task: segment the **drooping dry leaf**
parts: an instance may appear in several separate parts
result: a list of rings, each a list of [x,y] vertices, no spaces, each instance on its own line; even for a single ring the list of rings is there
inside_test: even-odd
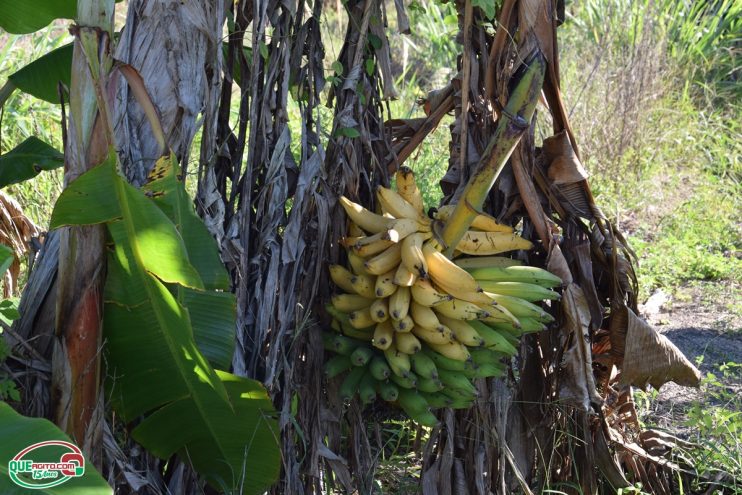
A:
[[[561,367],[563,371],[560,384],[559,395],[559,400],[574,405],[584,411],[591,411],[591,403],[599,404],[603,402],[597,392],[592,367],[592,356],[590,346],[589,326],[591,318],[587,300],[581,288],[573,282],[564,289],[562,300],[562,309],[564,314],[563,337],[568,345],[562,357]]]
[[[624,355],[623,370],[620,381],[622,385],[631,385],[644,389],[648,383],[657,389],[670,380],[678,384],[695,387],[699,385],[701,375],[699,371],[669,339],[659,333],[650,325],[627,308],[628,316],[626,339],[626,345]]]

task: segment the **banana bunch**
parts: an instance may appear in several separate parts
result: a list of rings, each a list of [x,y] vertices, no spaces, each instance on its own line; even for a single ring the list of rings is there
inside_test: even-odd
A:
[[[413,420],[429,427],[438,423],[432,411],[438,407],[469,408],[478,394],[472,380],[503,375],[507,369],[502,359],[515,356],[521,334],[543,330],[553,319],[537,302],[561,297],[553,288],[562,285],[559,278],[540,268],[525,266],[519,261],[496,255],[509,251],[532,248],[532,244],[515,233],[512,227],[500,224],[491,215],[479,214],[456,247],[453,261],[442,254],[442,247],[433,233],[451,216],[455,206],[440,207],[430,218],[425,213],[422,197],[410,168],[402,167],[396,174],[397,191],[379,186],[376,191],[381,213],[376,213],[343,197],[339,200],[350,221],[348,236],[340,240],[347,250],[348,266],[331,265],[329,272],[337,291],[325,308],[332,317],[332,332],[326,331],[323,337],[325,349],[336,354],[325,363],[325,374],[331,378],[347,372],[340,388],[341,398],[348,400],[358,394],[365,405],[379,398],[398,404]]]

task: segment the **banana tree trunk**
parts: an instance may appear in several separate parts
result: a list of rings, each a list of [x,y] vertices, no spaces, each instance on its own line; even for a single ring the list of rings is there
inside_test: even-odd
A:
[[[100,366],[102,311],[102,295],[105,273],[104,229],[99,226],[65,228],[60,233],[58,288],[56,306],[56,337],[53,350],[52,401],[55,406],[55,422],[70,435],[96,463],[100,463],[100,423],[103,402],[100,392]],[[107,123],[98,108],[94,79],[91,73],[90,46],[98,47],[92,52],[100,58],[91,62],[105,70],[105,63],[103,59],[109,55],[109,43],[112,38],[114,0],[79,0],[77,17],[70,96],[70,121],[65,153],[65,185],[103,160],[109,144],[106,129]]]

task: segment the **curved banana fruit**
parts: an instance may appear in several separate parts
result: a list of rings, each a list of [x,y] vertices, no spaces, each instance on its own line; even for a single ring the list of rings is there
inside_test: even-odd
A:
[[[445,301],[435,306],[434,310],[440,315],[454,319],[465,320],[471,320],[485,318],[492,316],[490,312],[473,303],[472,303],[458,299],[447,301]]]
[[[332,296],[331,301],[333,306],[340,312],[348,313],[371,306],[374,302],[374,300],[366,298],[362,296],[354,294],[337,294]]]
[[[404,263],[400,263],[396,271],[393,279],[393,283],[398,286],[410,287],[416,282],[417,276],[414,272],[410,271]]]
[[[424,306],[433,307],[445,302],[453,299],[452,295],[439,292],[429,281],[418,278],[410,288],[412,298],[418,303]]]
[[[534,302],[544,300],[559,300],[562,296],[554,291],[534,284],[519,282],[495,282],[482,280],[481,283],[483,289],[487,292],[521,298],[529,302]]]
[[[454,338],[452,331],[447,327],[442,325],[436,329],[426,328],[418,326],[414,326],[412,329],[412,333],[420,339],[429,344],[434,344],[443,345],[452,342]]]
[[[329,270],[331,279],[337,287],[349,293],[359,294],[353,286],[352,281],[354,274],[341,265],[330,265]]]
[[[469,273],[476,279],[481,280],[488,280],[498,282],[522,282],[534,284],[547,288],[559,287],[563,284],[561,278],[546,270],[537,267],[527,266],[488,266],[468,269]]]
[[[394,244],[394,242],[384,238],[386,231],[384,232],[360,238],[356,240],[352,247],[352,248],[357,255],[366,258],[378,254],[385,250]]]
[[[366,328],[372,326],[376,323],[371,316],[369,308],[366,308],[349,313],[348,318],[351,326],[356,329],[361,329]]]
[[[430,307],[421,305],[417,301],[413,300],[410,306],[410,312],[416,326],[420,326],[424,328],[433,329],[439,329],[442,323],[439,319],[434,311]]]
[[[428,266],[428,272],[433,281],[445,288],[455,297],[459,297],[458,294],[482,292],[476,280],[465,270],[459,267],[434,247],[433,241],[428,241],[422,246],[422,251]]]
[[[414,322],[410,316],[406,315],[405,317],[399,320],[392,320],[392,325],[396,333],[408,333],[415,327]]]
[[[420,226],[418,220],[407,218],[399,218],[401,219],[394,220],[392,225],[385,233],[383,237],[396,243],[401,241],[405,238],[419,230]]]
[[[414,207],[419,213],[424,214],[425,208],[421,193],[416,183],[413,171],[409,167],[403,166],[395,173],[397,191],[401,197]]]
[[[506,267],[523,265],[522,261],[500,256],[477,256],[473,257],[461,258],[454,260],[454,263],[472,273],[469,269],[495,267],[499,267],[503,268]]]
[[[362,274],[366,275],[369,274],[366,269],[364,265],[366,260],[360,256],[354,251],[351,249],[347,249],[348,262],[353,273],[358,274]]]
[[[513,233],[493,232],[482,232],[469,230],[462,238],[456,246],[456,249],[466,254],[493,255],[509,251],[518,250],[529,250],[534,246],[531,242]]]
[[[388,310],[388,303],[387,299],[377,299],[369,306],[369,312],[371,317],[375,322],[380,323],[388,319],[389,315]]]
[[[415,354],[421,350],[421,344],[415,335],[410,332],[403,333],[395,333],[395,343],[396,347],[399,351],[409,355]]]
[[[484,231],[493,232],[498,232],[511,233],[515,230],[512,227],[498,223],[494,217],[484,213],[479,213],[474,219],[471,225],[473,228]],[[436,219],[444,221],[444,222],[448,220],[456,207],[455,203],[439,207],[436,214],[434,215]]]
[[[375,233],[383,232],[389,228],[390,220],[367,209],[343,196],[341,196],[338,201],[344,209],[349,218],[356,224],[364,230],[368,232]]]
[[[372,340],[374,347],[383,350],[388,349],[392,344],[394,336],[394,330],[389,320],[377,324],[374,331]]]
[[[391,369],[394,374],[400,377],[406,377],[410,375],[411,369],[411,363],[409,357],[409,355],[399,351],[393,344],[388,349],[384,350],[384,354]]]
[[[444,356],[457,361],[466,361],[471,359],[470,353],[464,345],[458,342],[449,342],[444,344],[440,344],[428,343],[428,344],[432,350]],[[443,369],[439,369],[439,377],[443,375]]]
[[[485,341],[479,334],[475,328],[464,320],[450,318],[440,315],[441,323],[449,327],[453,333],[456,340],[457,341],[467,346],[474,347],[479,347],[484,345]]]
[[[402,248],[400,244],[393,244],[381,253],[365,261],[363,265],[367,273],[374,275],[380,275],[398,266],[401,260],[401,254]]]
[[[422,250],[423,242],[431,235],[419,232],[410,235],[402,240],[401,251],[401,260],[405,267],[411,272],[422,278],[427,278],[428,266]]]
[[[396,192],[388,188],[381,186],[377,186],[377,197],[382,207],[382,210],[391,214],[397,219],[401,218],[420,219],[422,216],[415,207],[409,203],[401,196]]]
[[[351,281],[353,292],[362,296],[370,299],[375,298],[375,277],[367,275],[357,274],[352,276]]]
[[[375,285],[375,294],[377,298],[385,298],[390,296],[396,291],[397,287],[393,282],[394,276],[396,272],[396,266],[395,268],[377,277]]]
[[[399,321],[406,317],[408,313],[411,297],[410,289],[407,287],[399,286],[389,299],[389,312],[392,319]]]

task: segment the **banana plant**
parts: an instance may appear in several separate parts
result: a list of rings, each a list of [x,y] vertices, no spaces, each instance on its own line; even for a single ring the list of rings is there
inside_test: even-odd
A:
[[[225,293],[228,278],[218,258],[215,243],[196,216],[186,195],[175,156],[163,158],[156,164],[143,191],[133,187],[118,173],[116,156],[113,148],[107,160],[70,183],[58,200],[52,215],[51,227],[104,224],[108,233],[108,272],[104,296],[104,351],[110,402],[124,421],[133,425],[131,436],[156,456],[166,459],[175,454],[189,462],[215,488],[249,494],[260,493],[275,481],[279,472],[278,428],[274,410],[264,388],[257,382],[214,369],[206,355],[215,363],[228,366],[234,337],[234,299]]]

